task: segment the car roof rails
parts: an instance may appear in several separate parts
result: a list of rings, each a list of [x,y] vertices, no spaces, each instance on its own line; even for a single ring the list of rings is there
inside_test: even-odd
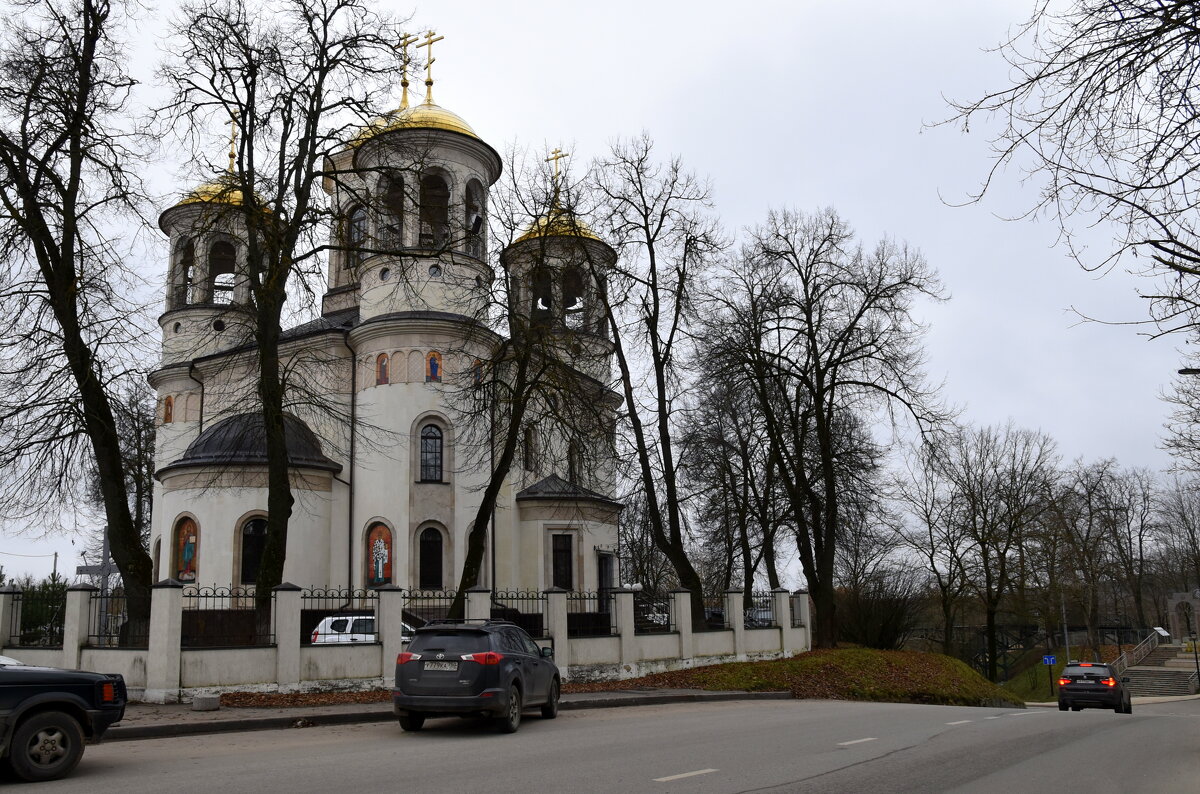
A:
[[[483,618],[457,619],[443,618],[436,618],[428,621],[422,628],[439,625],[473,625],[477,626],[496,625],[517,625],[511,621],[499,619]]]

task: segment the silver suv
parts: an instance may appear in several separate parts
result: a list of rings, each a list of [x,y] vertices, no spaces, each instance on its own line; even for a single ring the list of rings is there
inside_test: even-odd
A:
[[[373,643],[377,641],[376,620],[373,616],[328,616],[321,619],[313,631],[310,640],[312,644],[361,643]],[[411,641],[414,631],[413,627],[406,623],[402,623],[402,641],[406,643]]]

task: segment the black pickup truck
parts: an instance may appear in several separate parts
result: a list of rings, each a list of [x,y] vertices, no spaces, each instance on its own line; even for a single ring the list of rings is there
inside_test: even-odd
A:
[[[57,780],[72,771],[82,757],[84,744],[97,742],[108,728],[123,717],[127,698],[125,683],[121,675],[11,664],[0,661],[0,764],[7,764],[19,778],[29,781]]]

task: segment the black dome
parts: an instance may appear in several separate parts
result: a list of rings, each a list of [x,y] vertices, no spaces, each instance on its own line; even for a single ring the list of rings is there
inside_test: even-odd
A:
[[[262,414],[257,412],[234,415],[217,422],[203,432],[190,444],[183,457],[165,466],[159,473],[182,467],[247,465],[266,465],[265,436],[265,424]],[[290,467],[320,469],[338,473],[343,467],[324,455],[318,438],[302,420],[290,415],[284,415],[284,429]]]

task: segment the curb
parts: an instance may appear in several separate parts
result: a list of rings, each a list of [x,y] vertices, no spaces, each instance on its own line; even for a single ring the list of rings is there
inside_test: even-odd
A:
[[[103,742],[111,742],[237,732],[365,723],[389,722],[395,719],[391,706],[360,711],[335,713],[306,713],[298,709],[286,716],[252,717],[241,719],[153,724],[146,725],[114,726],[104,734]],[[699,692],[672,694],[591,697],[584,699],[559,701],[561,711],[693,702],[715,702],[745,700],[787,700],[793,698],[788,691],[775,692]]]

